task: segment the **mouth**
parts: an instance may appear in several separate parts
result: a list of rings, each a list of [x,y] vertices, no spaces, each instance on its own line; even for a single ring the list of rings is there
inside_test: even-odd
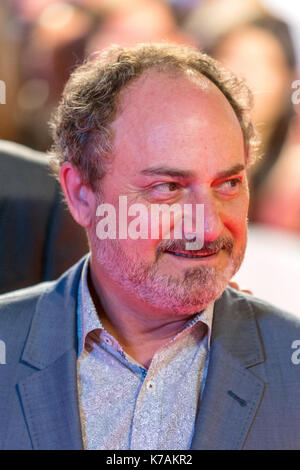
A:
[[[212,252],[208,252],[194,253],[192,255],[190,251],[175,251],[167,250],[166,253],[176,256],[188,258],[199,259],[205,258],[209,258],[217,254],[218,252],[216,251]]]

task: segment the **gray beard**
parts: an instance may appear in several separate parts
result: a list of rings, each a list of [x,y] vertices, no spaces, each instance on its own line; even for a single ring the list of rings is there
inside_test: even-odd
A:
[[[155,308],[169,311],[170,315],[191,314],[204,309],[222,294],[231,278],[238,270],[243,260],[245,248],[235,257],[230,253],[228,267],[223,271],[219,273],[215,267],[203,266],[185,270],[182,278],[159,273],[159,262],[150,263],[128,257],[117,240],[102,240],[100,244],[96,238],[93,244],[93,255],[96,259],[98,265],[101,265],[108,275],[126,291]]]

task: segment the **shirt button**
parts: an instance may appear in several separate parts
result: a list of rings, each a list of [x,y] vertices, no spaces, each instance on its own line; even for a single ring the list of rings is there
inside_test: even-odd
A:
[[[107,337],[105,335],[104,339],[104,342],[110,346],[112,345],[112,341]]]
[[[150,380],[148,381],[146,386],[148,390],[154,391],[155,387],[155,385],[153,381]]]

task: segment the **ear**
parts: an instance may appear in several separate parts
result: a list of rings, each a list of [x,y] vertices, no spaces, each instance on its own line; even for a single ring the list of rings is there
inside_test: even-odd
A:
[[[69,207],[71,214],[77,223],[86,228],[91,227],[92,221],[95,215],[96,205],[96,198],[94,193],[88,186],[83,183],[82,178],[78,170],[70,163],[66,162],[61,167],[59,176],[61,185]]]

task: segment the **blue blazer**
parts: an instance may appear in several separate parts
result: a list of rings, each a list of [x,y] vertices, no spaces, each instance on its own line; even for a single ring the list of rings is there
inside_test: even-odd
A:
[[[300,319],[246,294],[227,288],[215,304],[210,359],[205,389],[196,422],[192,449],[300,449],[300,367],[293,344],[295,340],[300,340]],[[76,310],[77,289],[84,258],[59,279],[0,296],[0,339],[2,347],[0,358],[0,449],[83,449],[78,405],[76,370],[77,351]]]

